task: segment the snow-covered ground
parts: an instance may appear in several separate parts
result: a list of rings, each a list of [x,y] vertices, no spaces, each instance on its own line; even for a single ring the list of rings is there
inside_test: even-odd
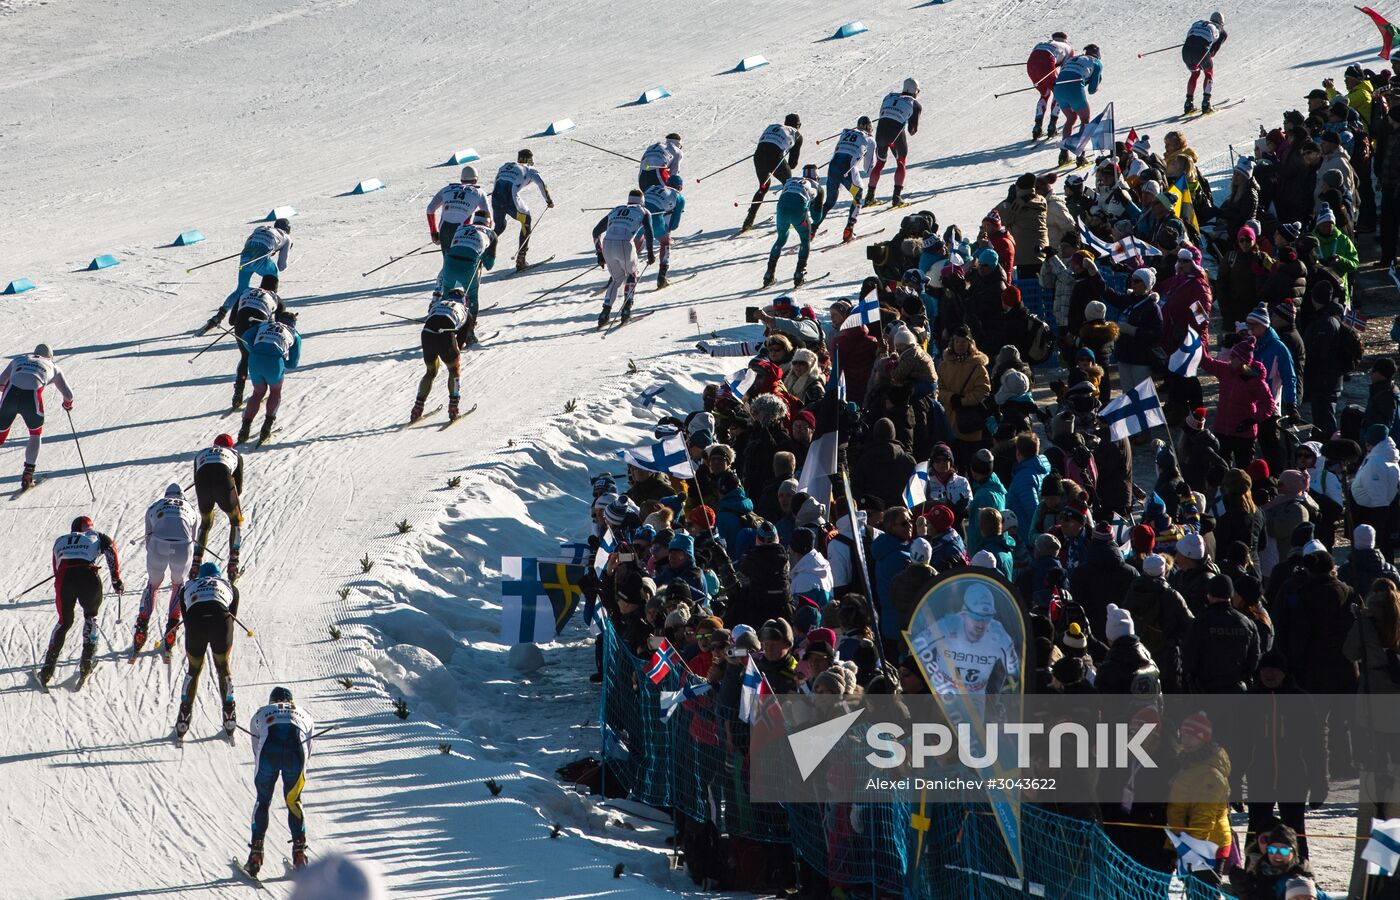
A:
[[[522,679],[497,638],[498,557],[549,553],[557,540],[581,537],[588,477],[651,416],[629,401],[654,382],[678,405],[727,367],[694,357],[692,309],[703,333],[737,334],[769,240],[761,235],[727,242],[754,180],[746,164],[697,185],[695,177],[749,153],[762,127],[796,110],[810,139],[838,131],[912,73],[924,84],[925,124],[913,142],[908,196],[971,228],[1019,172],[1053,166],[1054,145],[1029,145],[1030,93],[994,101],[990,94],[1025,84],[1018,69],[976,71],[977,65],[1015,61],[1054,27],[1102,46],[1107,70],[1094,110],[1113,99],[1119,124],[1160,139],[1181,104],[1182,67],[1174,52],[1136,60],[1136,52],[1174,43],[1206,8],[1176,0],[1129,9],[1106,0],[959,0],[953,4],[695,1],[661,8],[635,1],[435,3],[329,0],[103,4],[0,0],[0,284],[27,275],[40,290],[0,300],[0,355],[51,343],[79,397],[74,414],[98,498],[91,503],[65,419],[50,414],[38,490],[0,507],[0,600],[47,575],[50,542],[81,512],[120,542],[131,596],[104,604],[100,668],[81,694],[35,692],[28,679],[54,621],[44,589],[0,609],[0,764],[0,898],[245,896],[229,858],[244,855],[252,801],[249,747],[222,741],[208,686],[183,749],[169,741],[181,666],[124,662],[144,565],[137,538],[144,509],[172,479],[186,481],[191,452],[238,423],[225,412],[235,354],[226,344],[190,362],[205,341],[190,336],[232,287],[232,262],[186,274],[188,266],[237,251],[253,220],[280,204],[299,209],[284,291],[306,334],[302,368],[289,376],[276,444],[248,456],[242,612],[258,639],[239,639],[234,669],[242,718],[277,684],[288,684],[319,721],[339,726],[318,745],[305,794],[313,852],[343,847],[378,860],[398,897],[629,897],[690,886],[667,868],[660,829],[616,830],[602,813],[554,784],[553,768],[597,746],[596,693],[584,680],[593,656],[580,624],[544,652],[550,665]],[[420,369],[415,328],[379,314],[421,315],[435,268],[434,255],[359,274],[424,242],[423,204],[456,171],[440,165],[465,145],[480,151],[483,179],[529,145],[557,200],[531,245],[534,258],[557,257],[524,276],[483,278],[483,346],[463,358],[464,395],[478,412],[446,432],[437,421],[403,430]],[[1374,26],[1349,10],[1266,0],[1223,9],[1231,37],[1219,64],[1216,97],[1250,101],[1186,128],[1211,174],[1325,76],[1376,54]],[[637,303],[658,313],[605,340],[594,334],[596,272],[536,304],[538,293],[592,265],[587,208],[620,203],[634,182],[634,165],[539,131],[566,116],[580,124],[573,136],[632,154],[672,129],[685,135],[688,208],[682,234],[707,233],[673,252],[673,273],[700,276]],[[813,255],[810,274],[835,273],[809,295],[814,303],[851,289],[867,271],[859,246]],[[24,436],[20,428],[0,453],[0,492],[17,487]],[[871,31],[846,41],[823,40],[843,22],[860,18]],[[740,57],[763,53],[773,64],[749,74],[729,73]],[[192,249],[166,246],[190,227],[210,238]],[[380,178],[389,188],[363,197],[346,193],[361,179]],[[631,103],[658,83],[674,95],[654,106]],[[121,258],[117,269],[79,271],[101,252]],[[73,631],[58,682],[71,676],[80,637]],[[275,805],[269,849],[284,845],[285,827]],[[393,716],[395,697],[407,698],[410,719]],[[875,216],[865,227],[895,227],[894,216]]]

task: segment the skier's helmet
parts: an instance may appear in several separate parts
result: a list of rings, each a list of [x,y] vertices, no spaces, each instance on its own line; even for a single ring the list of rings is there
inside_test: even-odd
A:
[[[799,115],[795,113],[786,114],[783,125],[799,129],[801,128],[801,121]]]
[[[287,218],[277,218],[274,223],[274,228],[279,231],[285,234],[290,234],[291,230],[291,224]]]
[[[909,77],[904,80],[903,87],[903,93],[911,95],[918,95],[919,91],[919,83],[914,77]]]
[[[667,186],[678,191],[683,189],[684,185],[684,181],[682,177],[678,175],[673,174],[668,177]]]
[[[674,143],[680,147],[682,139],[679,133],[672,132],[666,135],[666,140]]]
[[[643,192],[638,189],[633,189],[629,191],[628,200],[628,205],[640,205],[643,200]]]
[[[1064,41],[1068,40],[1067,34],[1062,31],[1056,31],[1051,36],[1051,40]]]
[[[229,434],[225,433],[216,436],[212,445],[216,447],[233,448],[234,446],[234,440]]]
[[[293,695],[289,688],[282,686],[277,686],[272,689],[269,695],[269,703],[287,703],[293,701]]]
[[[862,115],[858,119],[856,125],[857,129],[868,134],[873,133],[873,123],[869,116]]]
[[[1218,11],[1216,11],[1211,14],[1210,18],[1210,22],[1218,26],[1223,26],[1223,15]]]
[[[809,163],[805,165],[804,164],[802,172],[804,178],[815,180],[819,179],[818,168],[815,164]]]
[[[71,531],[75,533],[82,533],[91,529],[94,523],[90,517],[84,515],[74,519],[71,524]]]
[[[165,493],[165,497],[178,496],[183,496],[183,489],[177,481],[167,486]]]
[[[1083,50],[1083,54],[1098,59],[1102,59],[1098,45],[1094,44],[1087,44]]]
[[[518,151],[517,158],[517,162],[521,164],[533,164],[534,159],[532,150],[526,148]]]
[[[461,169],[460,180],[463,183],[474,183],[478,180],[478,176],[476,168],[470,165],[466,165]]]
[[[204,562],[200,567],[198,571],[199,577],[218,577],[222,574],[219,565],[214,562]]]

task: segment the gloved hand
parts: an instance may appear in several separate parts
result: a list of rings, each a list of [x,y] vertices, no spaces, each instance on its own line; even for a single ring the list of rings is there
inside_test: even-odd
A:
[[[74,401],[70,399],[65,399],[62,404],[62,408],[66,411],[71,411],[74,405]]]
[[[430,233],[430,238],[432,243],[436,244],[440,244],[440,236],[438,232],[434,231]]]
[[[551,197],[546,197],[547,208],[553,209],[555,205]]]
[[[213,328],[218,326],[223,322],[226,312],[221,306],[216,312],[197,332],[197,335],[203,335]]]
[[[596,253],[597,263],[598,267],[605,267],[605,262],[604,257],[600,249]]]
[[[113,579],[112,586],[116,593],[124,593],[124,584],[122,580],[118,578],[119,579]]]
[[[655,264],[656,260],[656,255],[654,251],[648,251],[647,263],[649,266]]]

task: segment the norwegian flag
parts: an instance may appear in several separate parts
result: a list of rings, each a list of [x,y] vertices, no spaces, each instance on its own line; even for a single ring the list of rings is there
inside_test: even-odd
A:
[[[1131,128],[1124,142],[1124,148],[1126,152],[1131,152],[1138,139],[1138,135],[1135,128]]]
[[[659,684],[675,670],[676,664],[672,647],[667,640],[662,639],[650,662],[650,666],[646,676],[654,683]]]
[[[1343,318],[1343,323],[1357,332],[1366,332],[1368,325],[1368,318],[1355,310],[1348,310]]]

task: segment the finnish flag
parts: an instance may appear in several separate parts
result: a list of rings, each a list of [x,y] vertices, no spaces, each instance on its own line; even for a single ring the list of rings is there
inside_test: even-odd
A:
[[[663,690],[659,692],[659,703],[662,721],[669,720],[684,703],[709,693],[712,686],[707,682],[699,682],[685,685],[681,690],[675,691]]]
[[[1079,225],[1079,233],[1085,246],[1099,256],[1112,256],[1112,247],[1101,239],[1090,230],[1085,222],[1081,221]]]
[[[1182,344],[1171,356],[1168,363],[1170,371],[1182,377],[1191,377],[1196,374],[1203,355],[1203,348],[1201,336],[1192,328],[1188,326]]]
[[[924,461],[917,464],[907,483],[904,493],[904,505],[912,511],[927,500],[927,487],[929,479],[929,461]]]
[[[501,562],[502,624],[501,633],[503,642],[508,644],[547,643],[556,637],[555,611],[552,602],[539,578],[537,558],[504,557]]]
[[[1400,818],[1384,820],[1373,819],[1371,836],[1361,854],[1368,864],[1368,874],[1386,876],[1390,876],[1400,872]]]
[[[1102,409],[1099,416],[1109,425],[1111,439],[1117,441],[1156,426],[1165,425],[1165,420],[1153,381],[1150,376],[1133,389],[1125,392]]]
[[[1095,149],[1111,153],[1115,148],[1115,132],[1113,103],[1109,102],[1103,111],[1077,133],[1063,140],[1061,146],[1077,155],[1084,155],[1085,150],[1092,146]]]
[[[650,409],[654,406],[660,395],[664,392],[665,387],[661,385],[655,385],[642,391],[637,400],[637,404],[645,408]]]
[[[1207,840],[1196,838],[1184,832],[1180,833],[1164,828],[1176,852],[1178,861],[1177,874],[1182,875],[1213,868],[1219,848],[1217,844]]]
[[[756,381],[756,372],[749,367],[745,367],[725,382],[725,386],[735,398],[742,398]]]
[[[695,474],[695,469],[687,450],[685,441],[678,433],[655,443],[617,451],[617,455],[628,464],[644,470],[682,478],[692,478]]]
[[[878,295],[873,292],[869,295],[860,299],[853,305],[850,315],[843,323],[842,330],[859,326],[868,326],[878,323],[879,317],[879,304]]]

